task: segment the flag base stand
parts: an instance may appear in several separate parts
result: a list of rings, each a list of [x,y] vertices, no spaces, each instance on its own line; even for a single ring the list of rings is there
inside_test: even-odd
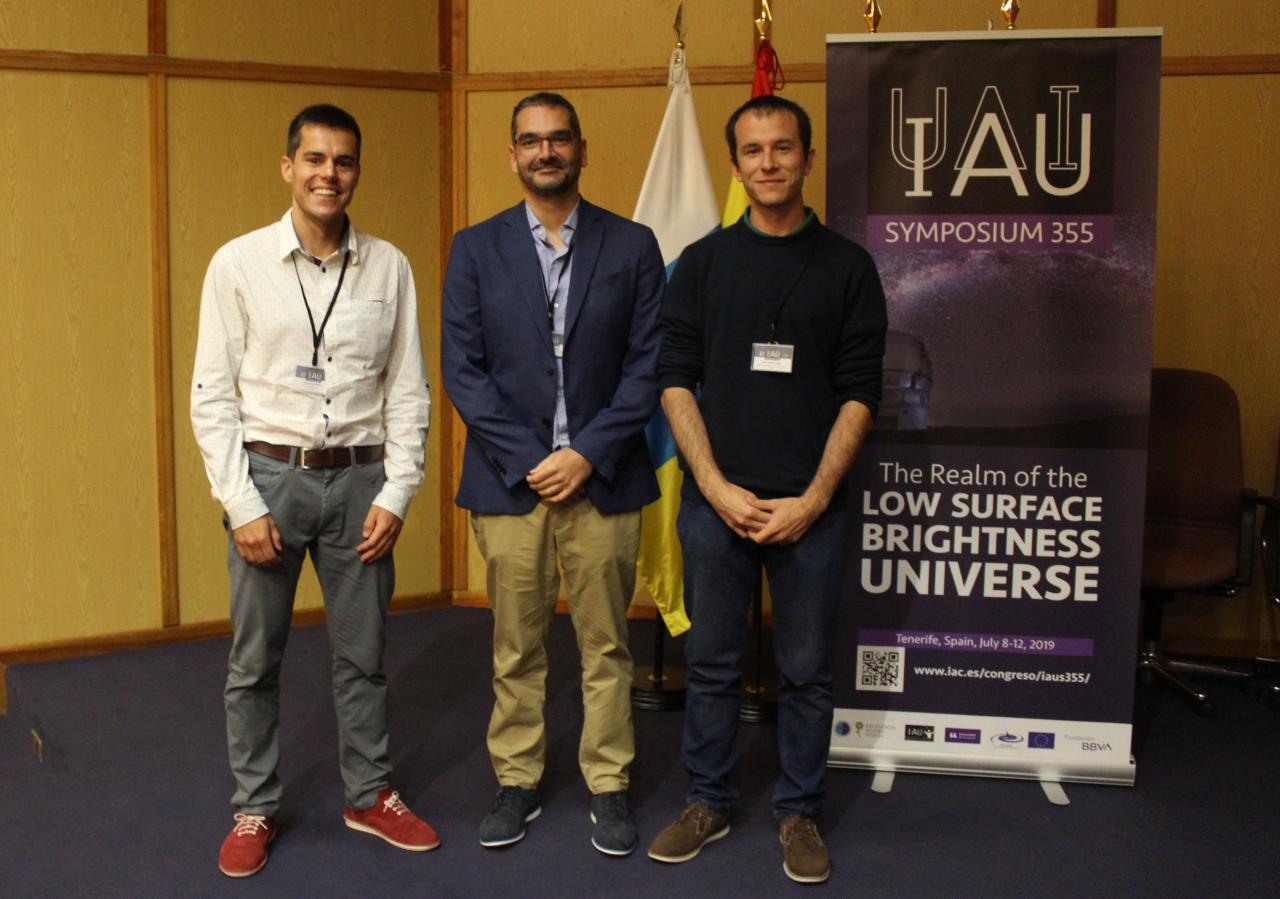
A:
[[[661,669],[653,667],[645,667],[635,669],[631,694],[631,700],[633,708],[644,711],[666,711],[684,709],[686,696],[684,670],[678,669]]]
[[[744,694],[739,713],[739,720],[744,723],[763,724],[776,722],[777,716],[777,690],[774,684],[753,684],[744,686]]]
[[[631,702],[634,709],[646,711],[666,711],[684,709],[686,694],[684,669],[669,668],[664,665],[664,642],[665,628],[660,616],[655,623],[654,654],[654,665],[646,667],[637,667],[634,672],[631,690]]]

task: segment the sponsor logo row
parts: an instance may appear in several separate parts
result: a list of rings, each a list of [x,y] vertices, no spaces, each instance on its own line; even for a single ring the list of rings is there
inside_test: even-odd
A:
[[[1055,732],[1030,731],[1024,734],[1006,730],[989,735],[984,739],[982,729],[955,727],[940,727],[930,724],[909,724],[904,725],[903,737],[906,741],[935,743],[940,740],[946,743],[976,745],[986,742],[1000,746],[1047,750],[1055,750],[1058,736]],[[847,722],[841,721],[836,724],[836,735],[847,736],[854,730],[859,738],[877,738],[888,736],[897,728],[892,725],[874,724],[856,721],[851,729]],[[1104,740],[1067,734],[1064,739],[1079,746],[1081,750],[1088,752],[1112,752],[1112,744]]]

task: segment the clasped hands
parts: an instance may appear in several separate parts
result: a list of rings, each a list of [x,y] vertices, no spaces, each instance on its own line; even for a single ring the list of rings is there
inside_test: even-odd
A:
[[[760,499],[752,492],[724,480],[718,487],[707,494],[707,498],[719,516],[734,533],[759,544],[791,544],[800,540],[825,509],[824,505],[806,495],[773,499]]]
[[[592,463],[569,446],[550,453],[527,474],[526,481],[545,503],[563,503],[579,496],[586,481],[594,471]]]

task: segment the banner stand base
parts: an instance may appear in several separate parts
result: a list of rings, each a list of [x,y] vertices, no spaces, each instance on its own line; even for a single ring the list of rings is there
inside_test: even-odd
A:
[[[893,785],[896,772],[883,770],[877,770],[874,775],[871,786],[871,791],[882,794],[887,794],[891,792]]]
[[[1040,785],[1043,791],[1050,802],[1057,806],[1070,806],[1070,800],[1060,782],[1041,780]]]

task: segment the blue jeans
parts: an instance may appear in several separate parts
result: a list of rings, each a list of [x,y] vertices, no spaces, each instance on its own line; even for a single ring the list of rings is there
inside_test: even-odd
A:
[[[776,818],[797,814],[814,817],[821,811],[833,713],[831,659],[847,535],[847,517],[844,510],[825,513],[795,545],[760,545],[734,535],[710,506],[688,501],[681,504],[677,524],[684,557],[685,603],[692,625],[686,643],[687,693],[682,752],[691,780],[688,798],[718,812],[726,811],[738,801],[738,789],[728,781],[738,759],[738,716],[742,698],[741,661],[745,645],[749,602],[762,564],[767,572],[772,601],[774,654],[779,675],[777,738],[781,773],[775,787],[773,805]]]

